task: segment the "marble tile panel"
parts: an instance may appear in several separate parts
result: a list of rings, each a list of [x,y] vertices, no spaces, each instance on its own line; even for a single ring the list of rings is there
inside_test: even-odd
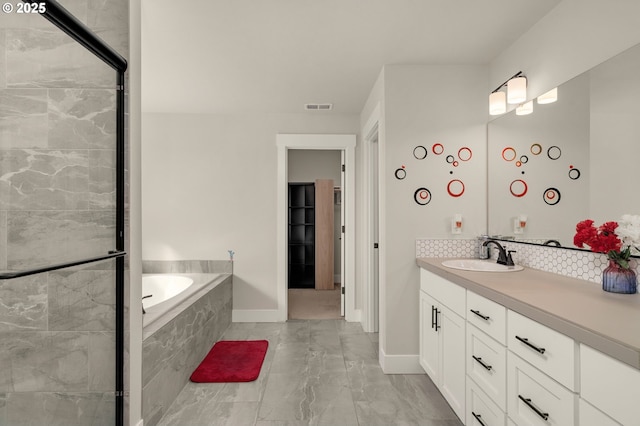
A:
[[[0,150],[0,180],[4,183],[2,192],[8,192],[8,197],[0,201],[0,208],[10,210],[84,210],[88,209],[89,187],[89,160],[87,151],[56,150],[13,149],[15,150]]]
[[[413,426],[417,425],[424,426],[463,426],[461,422],[457,419],[435,419],[427,417],[421,417],[408,409],[403,403],[387,399],[376,401],[357,401],[356,406],[357,414],[360,424],[370,426],[387,426],[391,425],[398,426]]]
[[[318,376],[311,376],[292,374],[277,374],[271,373],[265,391],[258,415],[258,420],[301,421],[306,421],[311,425],[358,425],[356,413],[345,373],[324,373]]]
[[[115,347],[116,341],[115,332],[90,332],[88,336],[88,389],[92,392],[99,391],[106,392],[115,390],[115,377],[114,373],[116,364],[115,357]]]
[[[446,401],[440,397],[441,395],[433,383],[426,374],[421,375],[389,375],[390,384],[396,389],[396,393],[400,398],[404,406],[404,411],[413,413],[420,418],[436,420],[457,420],[457,417]]]
[[[270,368],[271,373],[277,373],[284,374],[288,373],[305,374],[308,372],[308,360],[310,355],[307,343],[279,343]]]
[[[7,270],[7,212],[0,209],[0,270]],[[0,191],[0,196],[2,196],[1,189]],[[3,184],[0,182],[0,186]]]
[[[49,148],[77,148],[107,149],[116,150],[116,95],[115,90],[99,89],[48,89]]]
[[[391,383],[388,376],[383,373],[377,361],[365,360],[359,360],[357,361],[347,361],[345,362],[351,390],[354,401],[372,401],[383,400],[389,398],[395,399],[396,390]]]
[[[7,409],[6,411],[7,394],[3,393],[0,393],[0,425],[3,426],[7,426],[9,425],[6,414]]]
[[[13,279],[0,281],[0,332],[12,331],[29,330],[43,331],[47,329],[47,315],[48,311],[47,306],[47,277],[45,273],[36,275]]]
[[[47,131],[48,126],[47,117],[47,92],[43,89],[1,89],[0,94],[0,149],[37,148],[48,148]]]
[[[88,270],[71,271],[67,270],[49,272],[48,310],[49,314],[49,330],[70,331],[114,331],[115,327],[115,270],[94,271]]]
[[[340,336],[345,360],[349,361],[366,359],[367,360],[378,360],[378,350],[377,345],[373,342],[364,334],[344,334]]]
[[[88,385],[87,369],[88,361],[88,338],[87,333],[79,332],[3,332],[0,337],[2,341],[0,348],[0,363],[3,367],[0,371],[0,392],[85,391]]]
[[[44,28],[52,30],[56,28],[46,19],[38,14],[19,14],[15,12],[15,1],[14,4],[14,12],[10,14],[3,14],[2,20],[0,20],[0,28]],[[62,0],[58,2],[66,9],[82,22],[86,22],[87,12],[87,7],[86,0]]]
[[[310,342],[309,349],[312,351],[319,351],[333,354],[342,355],[342,348],[340,339],[336,330],[310,330]]]
[[[12,393],[7,396],[7,425],[16,426],[32,426],[36,425],[59,426],[112,426],[115,422],[115,399],[112,393],[55,393],[46,392],[42,393]]]
[[[109,209],[116,209],[116,155],[115,151],[109,150],[89,150],[89,208],[94,210]]]
[[[6,41],[4,28],[0,27],[0,90],[5,89],[6,87],[6,63],[5,56],[6,51],[5,47]]]
[[[83,47],[57,28],[31,28],[19,27],[6,29],[6,39],[7,87],[22,88],[26,87],[69,88],[114,88],[116,75],[112,68],[107,65]]]
[[[167,414],[158,425],[163,426],[188,425],[227,426],[250,425],[255,424],[256,417],[259,405],[257,402],[225,402],[213,404],[200,404],[194,409],[190,409],[192,406],[176,407],[175,410]]]
[[[279,335],[279,344],[294,343],[304,343],[309,344],[310,340],[310,330],[307,321],[302,321],[290,320],[284,323]]]
[[[7,266],[11,269],[19,269],[83,258],[105,254],[115,248],[115,211],[28,211],[26,212],[9,212],[7,221],[8,233]]]

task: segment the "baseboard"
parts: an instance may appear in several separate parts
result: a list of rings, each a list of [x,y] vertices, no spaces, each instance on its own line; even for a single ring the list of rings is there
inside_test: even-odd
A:
[[[244,322],[281,322],[279,318],[279,310],[235,310],[235,308],[232,312],[232,322],[237,322],[239,323]]]
[[[386,355],[380,346],[379,353],[379,360],[381,368],[385,374],[426,374],[419,363],[419,355],[415,354],[403,355]]]

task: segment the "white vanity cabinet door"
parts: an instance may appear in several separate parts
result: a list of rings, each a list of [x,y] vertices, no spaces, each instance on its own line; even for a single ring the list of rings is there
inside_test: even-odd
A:
[[[445,306],[441,306],[441,314],[438,319],[440,338],[441,352],[440,364],[441,368],[440,389],[443,395],[454,411],[464,424],[465,421],[465,398],[466,394],[465,387],[465,320]]]
[[[573,393],[514,354],[508,351],[508,392],[507,396],[508,416],[519,426],[575,426],[577,403],[577,395]]]
[[[492,401],[480,388],[473,380],[467,377],[467,397],[466,401],[467,409],[466,414],[467,422],[467,426],[506,426],[506,413]]]
[[[576,358],[577,350],[577,345],[573,339],[513,311],[508,310],[508,346],[510,350],[571,390],[577,390],[576,382],[577,370]]]
[[[472,325],[467,324],[467,375],[504,411],[506,411],[506,348],[494,340]]]
[[[624,425],[640,425],[640,416],[638,411],[640,403],[640,370],[635,369],[588,346],[580,344],[580,365],[581,397],[603,412]]]
[[[419,311],[420,319],[420,324],[419,339],[420,337],[419,360],[420,364],[425,371],[437,385],[440,372],[439,363],[439,335],[435,329],[435,318],[438,302],[423,291],[420,291],[420,307]]]
[[[420,278],[421,290],[427,293],[452,311],[464,318],[465,317],[466,297],[466,289],[443,278],[431,272],[421,268],[420,271]]]
[[[608,416],[597,409],[590,404],[586,401],[580,397],[579,404],[579,426],[621,426],[621,424],[615,421]]]
[[[478,295],[468,290],[467,295],[466,317],[467,321],[481,330],[503,345],[506,345],[506,322],[507,310],[504,306]]]

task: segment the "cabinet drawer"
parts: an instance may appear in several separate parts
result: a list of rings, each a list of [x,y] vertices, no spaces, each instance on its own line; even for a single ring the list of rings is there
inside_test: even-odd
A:
[[[640,401],[640,371],[635,369],[588,346],[580,344],[580,365],[581,397],[617,421],[625,425],[640,424],[638,417],[638,405]]]
[[[421,290],[429,294],[438,301],[463,318],[465,318],[466,292],[464,288],[420,267],[420,274]]]
[[[504,411],[499,407],[480,389],[478,385],[469,378],[467,378],[467,425],[478,426],[506,426],[506,416]]]
[[[502,344],[506,346],[506,308],[490,300],[476,294],[467,290],[467,303],[466,318],[468,322],[474,325]]]
[[[580,398],[579,403],[579,425],[582,426],[621,426],[621,425],[588,403],[584,399]]]
[[[494,340],[472,325],[467,325],[467,374],[499,407],[506,412],[506,348]]]
[[[513,311],[508,310],[508,348],[539,369],[571,390],[576,391],[577,365],[575,361],[577,352],[577,345],[574,340],[566,336]]]
[[[575,424],[577,401],[577,395],[573,393],[526,362],[513,353],[508,352],[508,391],[507,400],[509,417],[519,426],[536,426],[540,425],[571,426]]]

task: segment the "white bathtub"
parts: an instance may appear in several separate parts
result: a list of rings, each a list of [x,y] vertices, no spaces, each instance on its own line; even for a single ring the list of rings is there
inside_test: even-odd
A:
[[[194,273],[190,274],[170,274],[142,274],[142,296],[154,295],[141,301],[146,312],[143,316],[143,340],[151,335],[178,315],[205,294],[227,278],[229,274]]]

